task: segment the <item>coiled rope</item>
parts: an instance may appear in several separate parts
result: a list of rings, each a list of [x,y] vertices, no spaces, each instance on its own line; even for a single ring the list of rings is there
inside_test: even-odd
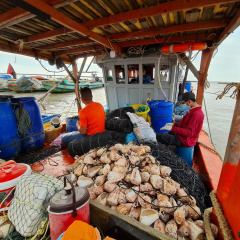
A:
[[[22,113],[20,117],[20,109],[15,110],[15,115],[17,120],[18,132],[19,137],[25,137],[29,130],[30,129],[32,128],[33,123],[27,111],[23,108],[21,109]]]
[[[236,83],[232,82],[233,83],[228,83],[225,87],[222,93],[217,96],[216,100],[218,99],[222,99],[223,96],[229,92],[229,90],[233,87],[235,87],[235,89],[231,95],[230,96],[231,98],[236,99],[238,94],[238,91],[240,91],[240,83]]]

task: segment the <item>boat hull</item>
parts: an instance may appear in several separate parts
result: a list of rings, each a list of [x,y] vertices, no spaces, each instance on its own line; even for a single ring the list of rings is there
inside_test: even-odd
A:
[[[51,91],[54,93],[59,93],[74,92],[75,90],[75,86],[73,82],[61,82],[56,88]],[[79,90],[81,87],[98,88],[103,87],[103,83],[79,83]],[[44,82],[43,85],[47,90],[49,90],[53,88],[58,82],[59,81],[51,81],[47,82]]]
[[[35,92],[43,91],[47,91],[47,89],[43,87],[44,88],[36,89],[31,87],[25,88],[27,89],[18,86],[17,84],[9,84],[8,86],[8,90],[9,89],[18,93],[22,93]]]

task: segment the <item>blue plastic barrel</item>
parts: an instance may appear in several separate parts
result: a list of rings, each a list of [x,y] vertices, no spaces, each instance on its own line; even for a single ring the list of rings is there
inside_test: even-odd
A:
[[[76,126],[77,121],[79,121],[79,118],[77,117],[69,117],[67,118],[66,119],[66,132],[69,132],[78,131],[77,127]]]
[[[175,147],[175,150],[174,150],[177,155],[185,160],[189,166],[192,166],[193,162],[194,146],[192,147],[187,148],[185,147]]]
[[[155,131],[156,133],[160,133],[169,132],[165,130],[161,130],[159,129],[166,125],[166,123],[171,123],[172,121],[174,105],[173,102],[169,101],[159,100],[155,100],[148,102],[149,109],[150,107],[149,116],[151,117],[151,121],[152,127]]]
[[[17,123],[15,115],[11,104],[10,99],[12,96],[11,96],[4,95],[0,96],[0,149],[0,158],[5,160],[9,160],[11,159],[19,153],[21,148],[21,142],[17,132]]]
[[[185,89],[189,92],[191,92],[191,88],[192,84],[190,81],[186,81]]]
[[[23,97],[19,98],[13,98],[11,99],[12,103],[14,103],[17,105],[14,105],[14,110],[19,109],[19,102],[22,102],[22,108],[24,108],[27,112],[32,122],[32,126],[28,131],[26,135],[22,140],[22,150],[25,151],[32,148],[36,147],[40,147],[43,146],[45,139],[45,135],[42,118],[38,104],[35,97]]]

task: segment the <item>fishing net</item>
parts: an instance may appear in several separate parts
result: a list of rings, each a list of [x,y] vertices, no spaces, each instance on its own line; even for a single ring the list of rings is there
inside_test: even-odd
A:
[[[181,158],[176,155],[169,147],[163,146],[159,144],[155,144],[147,142],[142,143],[151,147],[151,153],[156,159],[160,161],[161,165],[164,165],[169,167],[172,169],[171,178],[177,182],[186,189],[188,194],[192,196],[196,199],[197,205],[201,210],[202,214],[205,209],[211,207],[211,201],[209,195],[205,186],[202,180],[209,180],[205,175],[201,175],[192,168]]]
[[[135,110],[131,107],[123,107],[125,108],[121,108],[114,110],[107,114],[107,119],[116,118],[114,117],[119,117],[121,119],[129,119],[128,115],[125,113],[128,112],[135,113]]]
[[[107,133],[108,131],[111,135],[112,139],[114,142],[118,142],[123,144],[126,143],[126,138],[127,134],[123,132],[113,131],[106,130]]]
[[[122,132],[127,133],[127,134],[132,132],[133,130],[133,126],[132,122],[128,119],[110,118],[112,119],[107,119],[105,122],[105,126],[106,130],[109,130]]]
[[[97,133],[97,134],[74,140],[73,141],[69,143],[67,150],[68,150],[69,155],[75,157],[73,156],[78,155],[80,156],[86,153],[91,149],[104,146],[111,140],[112,140],[111,134],[108,132],[104,132],[100,133]]]
[[[22,163],[31,164],[37,162],[39,162],[60,151],[62,147],[58,146],[52,146],[48,148],[40,147],[32,148],[24,152],[23,152],[14,158],[14,162],[15,161],[18,163]]]
[[[47,222],[48,220],[48,216],[47,207],[49,203],[49,199],[59,190],[63,189],[63,183],[59,180],[49,175],[43,175],[35,173],[35,174],[28,176],[22,176],[20,180],[17,184],[13,200],[8,210],[8,217],[9,219],[15,227],[17,232],[18,232],[24,237],[30,237],[36,235]]]

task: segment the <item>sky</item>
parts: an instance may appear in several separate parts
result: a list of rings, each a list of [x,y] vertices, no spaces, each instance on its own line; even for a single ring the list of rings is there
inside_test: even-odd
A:
[[[240,49],[239,45],[240,39],[240,27],[238,27],[218,48],[215,52],[209,68],[208,75],[208,81],[227,82],[240,82]],[[0,73],[6,73],[9,63],[12,65],[19,77],[22,76],[19,74],[47,74],[53,76],[55,71],[55,74],[61,74],[66,75],[66,72],[61,72],[53,66],[50,66],[47,61],[42,60],[41,59],[41,64],[33,58],[20,55],[3,52],[0,51]],[[92,64],[89,71],[98,71],[98,76],[102,76],[102,70],[96,64]],[[201,54],[200,52],[197,57],[193,62],[193,63],[198,70],[200,66]],[[196,79],[189,70],[188,81],[195,80]],[[88,58],[87,62],[85,66],[84,71],[87,68],[92,58]],[[79,60],[78,66],[80,66],[82,60],[83,59]],[[196,52],[193,52],[192,55],[193,56]]]

